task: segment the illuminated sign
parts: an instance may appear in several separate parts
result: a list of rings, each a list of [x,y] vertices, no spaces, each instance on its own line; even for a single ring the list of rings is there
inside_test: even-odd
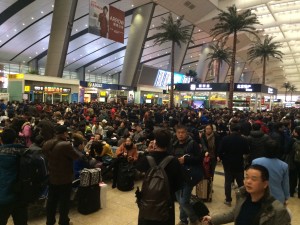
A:
[[[154,84],[154,86],[159,87],[164,87],[171,83],[171,72],[162,70],[158,70],[158,71]],[[185,76],[184,74],[174,73],[174,84],[181,83],[190,83],[190,82],[192,78],[190,77]]]
[[[269,87],[268,88],[268,94],[274,94],[274,89]]]
[[[62,88],[62,93],[70,93],[71,92],[71,88]]]
[[[87,87],[96,88],[102,88],[102,83],[90,82],[88,82],[87,85]]]
[[[42,86],[33,86],[33,90],[36,91],[44,91],[44,87]]]
[[[212,90],[212,88],[210,84],[191,84],[190,86],[190,90],[193,91],[203,90],[208,91]]]
[[[25,92],[30,92],[30,86],[25,86],[24,89]]]
[[[253,90],[252,85],[250,84],[238,84],[237,87],[237,89],[243,89],[247,92],[252,92]]]
[[[24,74],[9,74],[8,77],[10,79],[24,79]]]

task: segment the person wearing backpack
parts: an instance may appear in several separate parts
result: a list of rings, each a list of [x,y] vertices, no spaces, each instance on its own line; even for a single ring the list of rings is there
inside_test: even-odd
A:
[[[139,209],[138,225],[175,225],[175,209],[174,205],[175,199],[175,193],[183,187],[184,183],[183,174],[178,160],[174,157],[169,155],[167,150],[170,145],[171,135],[169,131],[165,129],[160,129],[154,132],[155,140],[150,142],[148,149],[149,153],[148,155],[143,155],[138,161],[136,167],[140,172],[147,172],[142,186],[142,190],[136,192]],[[163,179],[157,180],[154,178],[157,173],[162,174]],[[154,186],[150,185],[152,184],[157,184]]]
[[[19,158],[25,151],[24,146],[14,143],[17,137],[17,133],[13,129],[9,128],[5,128],[1,135],[1,141],[3,145],[0,148],[0,224],[6,225],[10,214],[13,218],[14,224],[19,225],[27,225],[27,204],[19,201],[18,194],[15,190],[15,184],[17,183],[18,175],[18,166]]]
[[[71,143],[66,140],[69,138],[67,127],[63,125],[58,125],[55,130],[56,130],[56,137],[52,139],[47,141],[43,146],[42,150],[46,157],[48,161],[49,171],[49,191],[47,204],[46,208],[47,214],[47,225],[54,225],[56,221],[55,217],[56,209],[59,203],[59,215],[60,213],[59,224],[62,225],[67,225],[71,224],[68,216],[69,212],[69,207],[70,198],[72,187],[72,182],[74,177],[73,170],[73,161],[80,158],[82,158],[85,156],[80,152],[74,150]]]
[[[199,181],[203,179],[203,155],[200,148],[198,143],[193,140],[188,134],[187,129],[184,125],[177,125],[176,130],[176,138],[172,144],[172,153],[178,160],[181,165],[181,169],[185,175],[183,179],[184,179],[184,184],[183,188],[176,193],[176,197],[179,203],[180,207],[180,221],[177,225],[185,225],[189,224],[191,225],[195,225],[199,224],[198,217],[195,211],[192,206],[191,201],[190,202],[193,188]]]

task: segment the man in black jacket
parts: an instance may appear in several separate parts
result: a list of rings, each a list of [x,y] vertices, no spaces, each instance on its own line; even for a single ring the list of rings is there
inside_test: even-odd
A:
[[[186,175],[184,186],[181,190],[176,192],[177,201],[179,202],[180,206],[180,221],[177,225],[184,225],[188,224],[188,218],[191,225],[198,225],[198,218],[190,203],[190,199],[193,188],[202,178],[203,174],[203,170],[202,165],[203,159],[199,145],[192,138],[188,136],[187,128],[179,124],[176,128],[176,138],[173,143],[172,153],[178,160],[181,165],[183,170]],[[198,173],[193,174],[193,171],[198,171]]]
[[[231,135],[224,137],[220,145],[219,150],[219,156],[222,161],[225,175],[225,194],[226,198],[224,204],[231,206],[232,197],[231,196],[231,184],[235,179],[239,187],[243,186],[244,173],[243,156],[244,154],[248,154],[249,150],[249,146],[247,140],[240,135],[241,128],[240,124],[235,123],[230,126]]]

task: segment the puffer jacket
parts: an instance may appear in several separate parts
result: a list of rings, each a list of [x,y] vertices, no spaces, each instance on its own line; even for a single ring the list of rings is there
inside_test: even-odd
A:
[[[14,185],[16,182],[18,171],[18,159],[20,156],[25,150],[24,146],[16,144],[11,144],[9,145],[4,145],[0,146],[0,205],[5,204],[11,203],[17,200],[16,195],[14,191]]]
[[[269,190],[267,190],[262,200],[261,213],[259,216],[259,223],[256,225],[291,225],[291,220],[290,216],[288,212],[282,203],[270,196]],[[249,195],[244,187],[240,187],[237,192],[237,201],[235,207],[231,210],[222,214],[217,215],[213,216],[211,222],[215,225],[224,224],[232,222],[235,222],[240,212],[241,208],[243,204],[246,200],[248,195]]]

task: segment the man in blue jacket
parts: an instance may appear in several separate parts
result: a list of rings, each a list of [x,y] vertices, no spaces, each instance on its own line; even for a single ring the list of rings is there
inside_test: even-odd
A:
[[[18,160],[19,156],[23,153],[25,149],[22,145],[14,144],[17,136],[16,132],[12,128],[7,128],[2,131],[1,138],[2,146],[0,146],[0,224],[7,224],[8,219],[11,215],[13,218],[14,224],[19,225],[27,225],[27,204],[23,202],[20,202],[14,189],[14,184],[16,183],[18,171]]]

